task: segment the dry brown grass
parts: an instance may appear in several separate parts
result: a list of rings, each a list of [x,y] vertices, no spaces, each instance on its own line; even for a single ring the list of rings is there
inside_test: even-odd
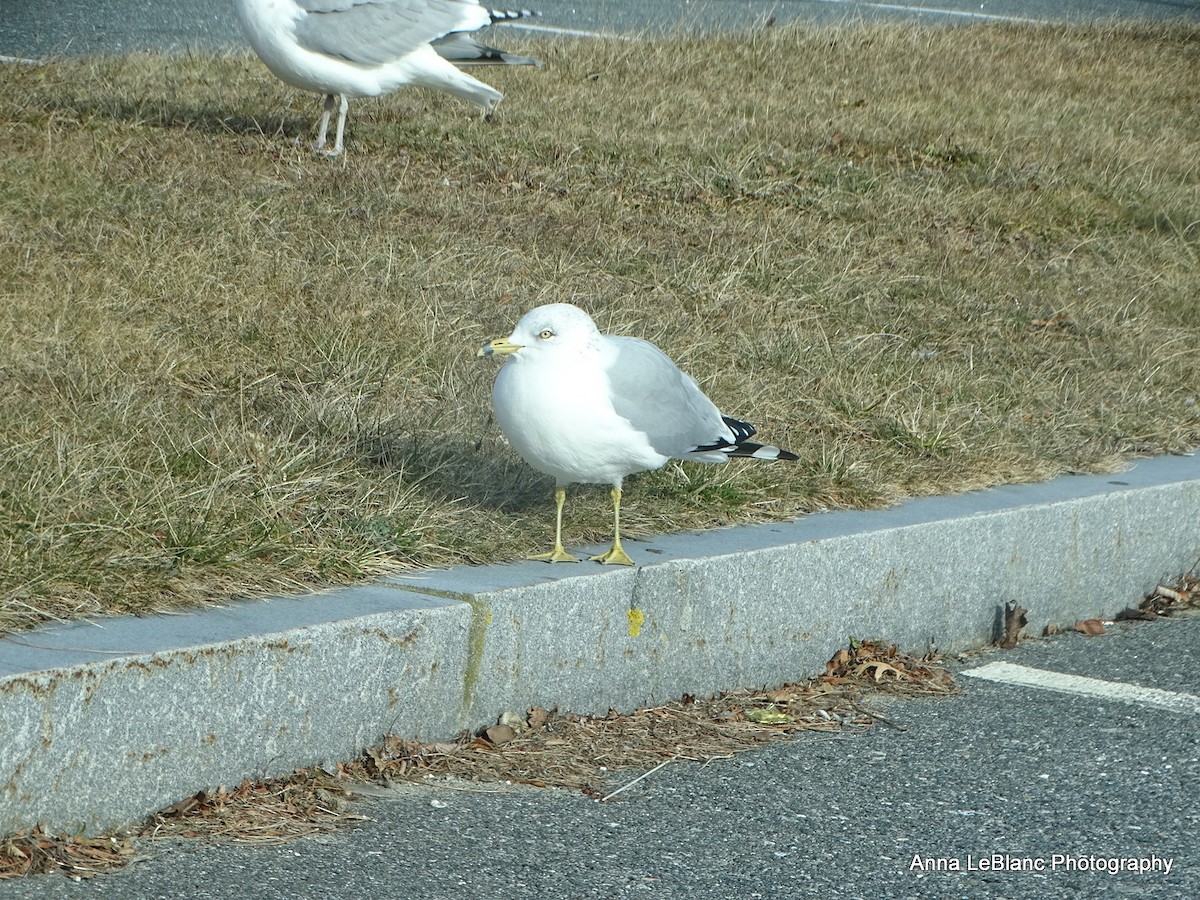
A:
[[[141,56],[0,68],[0,299],[5,348],[0,356],[0,631],[83,614],[142,611],[256,591],[352,580],[400,566],[503,559],[544,547],[552,524],[549,485],[506,450],[486,415],[493,367],[472,360],[474,349],[539,302],[569,300],[590,309],[604,327],[660,342],[728,412],[755,421],[764,437],[801,454],[800,464],[671,467],[635,480],[622,508],[629,535],[732,523],[1113,467],[1132,454],[1180,451],[1200,444],[1197,296],[1200,292],[1199,28],[1176,25],[1084,28],[868,26],[784,29],[734,37],[528,44],[546,69],[487,73],[508,98],[490,124],[450,99],[413,92],[353,105],[346,157],[333,163],[292,143],[311,136],[315,98],[286,89],[250,58]],[[573,493],[566,538],[570,545],[606,537],[607,493]]]

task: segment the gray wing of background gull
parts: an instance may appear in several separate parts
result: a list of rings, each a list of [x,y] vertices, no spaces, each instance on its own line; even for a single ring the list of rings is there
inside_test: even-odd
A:
[[[468,34],[459,32],[450,34],[443,38],[433,42],[433,47],[439,55],[457,66],[496,64],[543,66],[539,60],[489,47],[475,40]]]
[[[606,336],[618,349],[616,360],[607,371],[614,410],[645,435],[656,452],[669,456],[679,457],[731,434],[718,409],[700,389],[693,379],[677,367],[673,361],[653,344],[636,338]]]
[[[365,66],[381,65],[399,58],[458,29],[482,27],[479,23],[480,7],[458,0],[291,0],[310,14],[296,23],[296,40],[302,48]]]

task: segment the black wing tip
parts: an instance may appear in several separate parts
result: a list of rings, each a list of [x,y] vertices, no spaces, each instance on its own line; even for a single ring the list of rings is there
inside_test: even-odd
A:
[[[721,418],[728,428],[730,428],[734,435],[732,443],[737,444],[745,441],[756,433],[756,428],[750,423],[727,416],[722,414]]]
[[[543,15],[541,11],[525,9],[515,10],[489,9],[488,11],[493,24],[508,21],[513,21],[526,18],[539,17]]]
[[[766,445],[752,442],[739,442],[727,451],[732,457],[761,459],[772,461],[799,461],[799,456],[789,451],[770,445]]]
[[[720,451],[732,457],[772,460],[798,461],[798,455],[774,446],[748,441],[750,437],[756,434],[756,428],[749,423],[722,414],[721,418],[734,435],[732,440],[722,438],[705,445],[696,447],[692,452],[705,452]]]
[[[529,57],[519,55],[480,44],[477,44],[477,55],[474,59],[460,60],[451,60],[459,65],[482,64],[529,65],[536,67],[540,67],[544,64],[539,60]]]

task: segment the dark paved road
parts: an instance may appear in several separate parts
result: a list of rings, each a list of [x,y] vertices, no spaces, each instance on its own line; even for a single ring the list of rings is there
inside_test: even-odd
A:
[[[849,18],[917,18],[928,23],[951,23],[1005,19],[1049,21],[1084,21],[1114,17],[1160,19],[1186,17],[1200,20],[1200,3],[1187,0],[954,0],[926,2],[859,2],[855,0],[704,0],[682,3],[672,0],[532,0],[511,6],[532,6],[545,14],[537,23],[544,28],[591,31],[640,31],[649,29],[749,27],[773,15],[780,22],[796,19],[827,22]],[[0,55],[31,58],[57,53],[119,53],[142,49],[184,50],[189,47],[213,48],[243,45],[229,0],[192,0],[172,3],[159,0],[0,0]]]

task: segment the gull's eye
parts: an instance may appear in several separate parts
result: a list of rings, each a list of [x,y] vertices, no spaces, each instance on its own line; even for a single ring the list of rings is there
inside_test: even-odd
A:
[[[539,335],[539,339],[547,340],[554,336],[554,332],[550,329],[546,329],[541,331]]]

